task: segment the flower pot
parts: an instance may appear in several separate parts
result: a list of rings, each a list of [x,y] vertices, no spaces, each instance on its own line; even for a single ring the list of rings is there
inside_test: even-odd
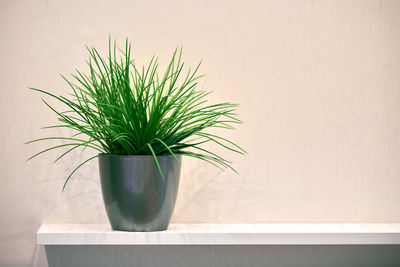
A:
[[[113,230],[132,231],[158,231],[167,229],[170,220],[173,212],[176,200],[179,182],[181,164],[172,156],[157,156],[157,158],[165,179],[162,178],[154,158],[146,155],[142,156],[108,155],[104,154],[99,156],[99,162],[100,176],[102,191],[106,212]],[[180,160],[182,156],[177,156]]]

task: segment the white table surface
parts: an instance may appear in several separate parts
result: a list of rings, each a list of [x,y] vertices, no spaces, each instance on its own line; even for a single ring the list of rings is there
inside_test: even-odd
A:
[[[400,223],[394,224],[171,224],[167,231],[153,232],[133,232],[113,231],[109,224],[42,224],[37,233],[37,243],[41,245],[313,245],[382,244],[400,244]]]

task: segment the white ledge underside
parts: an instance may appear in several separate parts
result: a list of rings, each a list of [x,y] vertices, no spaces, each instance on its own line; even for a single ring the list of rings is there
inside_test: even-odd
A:
[[[400,223],[398,224],[170,224],[168,231],[154,232],[131,232],[113,231],[108,224],[42,224],[37,233],[37,243],[41,245],[387,245],[400,244]]]

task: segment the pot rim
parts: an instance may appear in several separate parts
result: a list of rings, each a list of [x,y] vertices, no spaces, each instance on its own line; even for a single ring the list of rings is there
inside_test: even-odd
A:
[[[98,157],[113,157],[130,158],[154,158],[153,155],[129,155],[111,154],[102,153],[98,155],[100,156]],[[174,157],[174,156],[170,154],[168,155],[156,155],[157,158],[162,157]],[[177,154],[176,155],[178,158],[182,156],[183,155]]]

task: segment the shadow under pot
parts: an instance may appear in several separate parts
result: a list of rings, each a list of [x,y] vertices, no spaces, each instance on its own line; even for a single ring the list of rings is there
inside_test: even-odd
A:
[[[167,229],[175,206],[179,183],[181,164],[181,156],[177,156],[179,160],[178,162],[172,155],[162,156],[156,156],[165,179],[162,178],[154,158],[146,155],[140,156],[114,155],[103,154],[99,156],[99,164],[102,193],[106,211],[108,218],[113,230],[132,231],[159,231]]]

